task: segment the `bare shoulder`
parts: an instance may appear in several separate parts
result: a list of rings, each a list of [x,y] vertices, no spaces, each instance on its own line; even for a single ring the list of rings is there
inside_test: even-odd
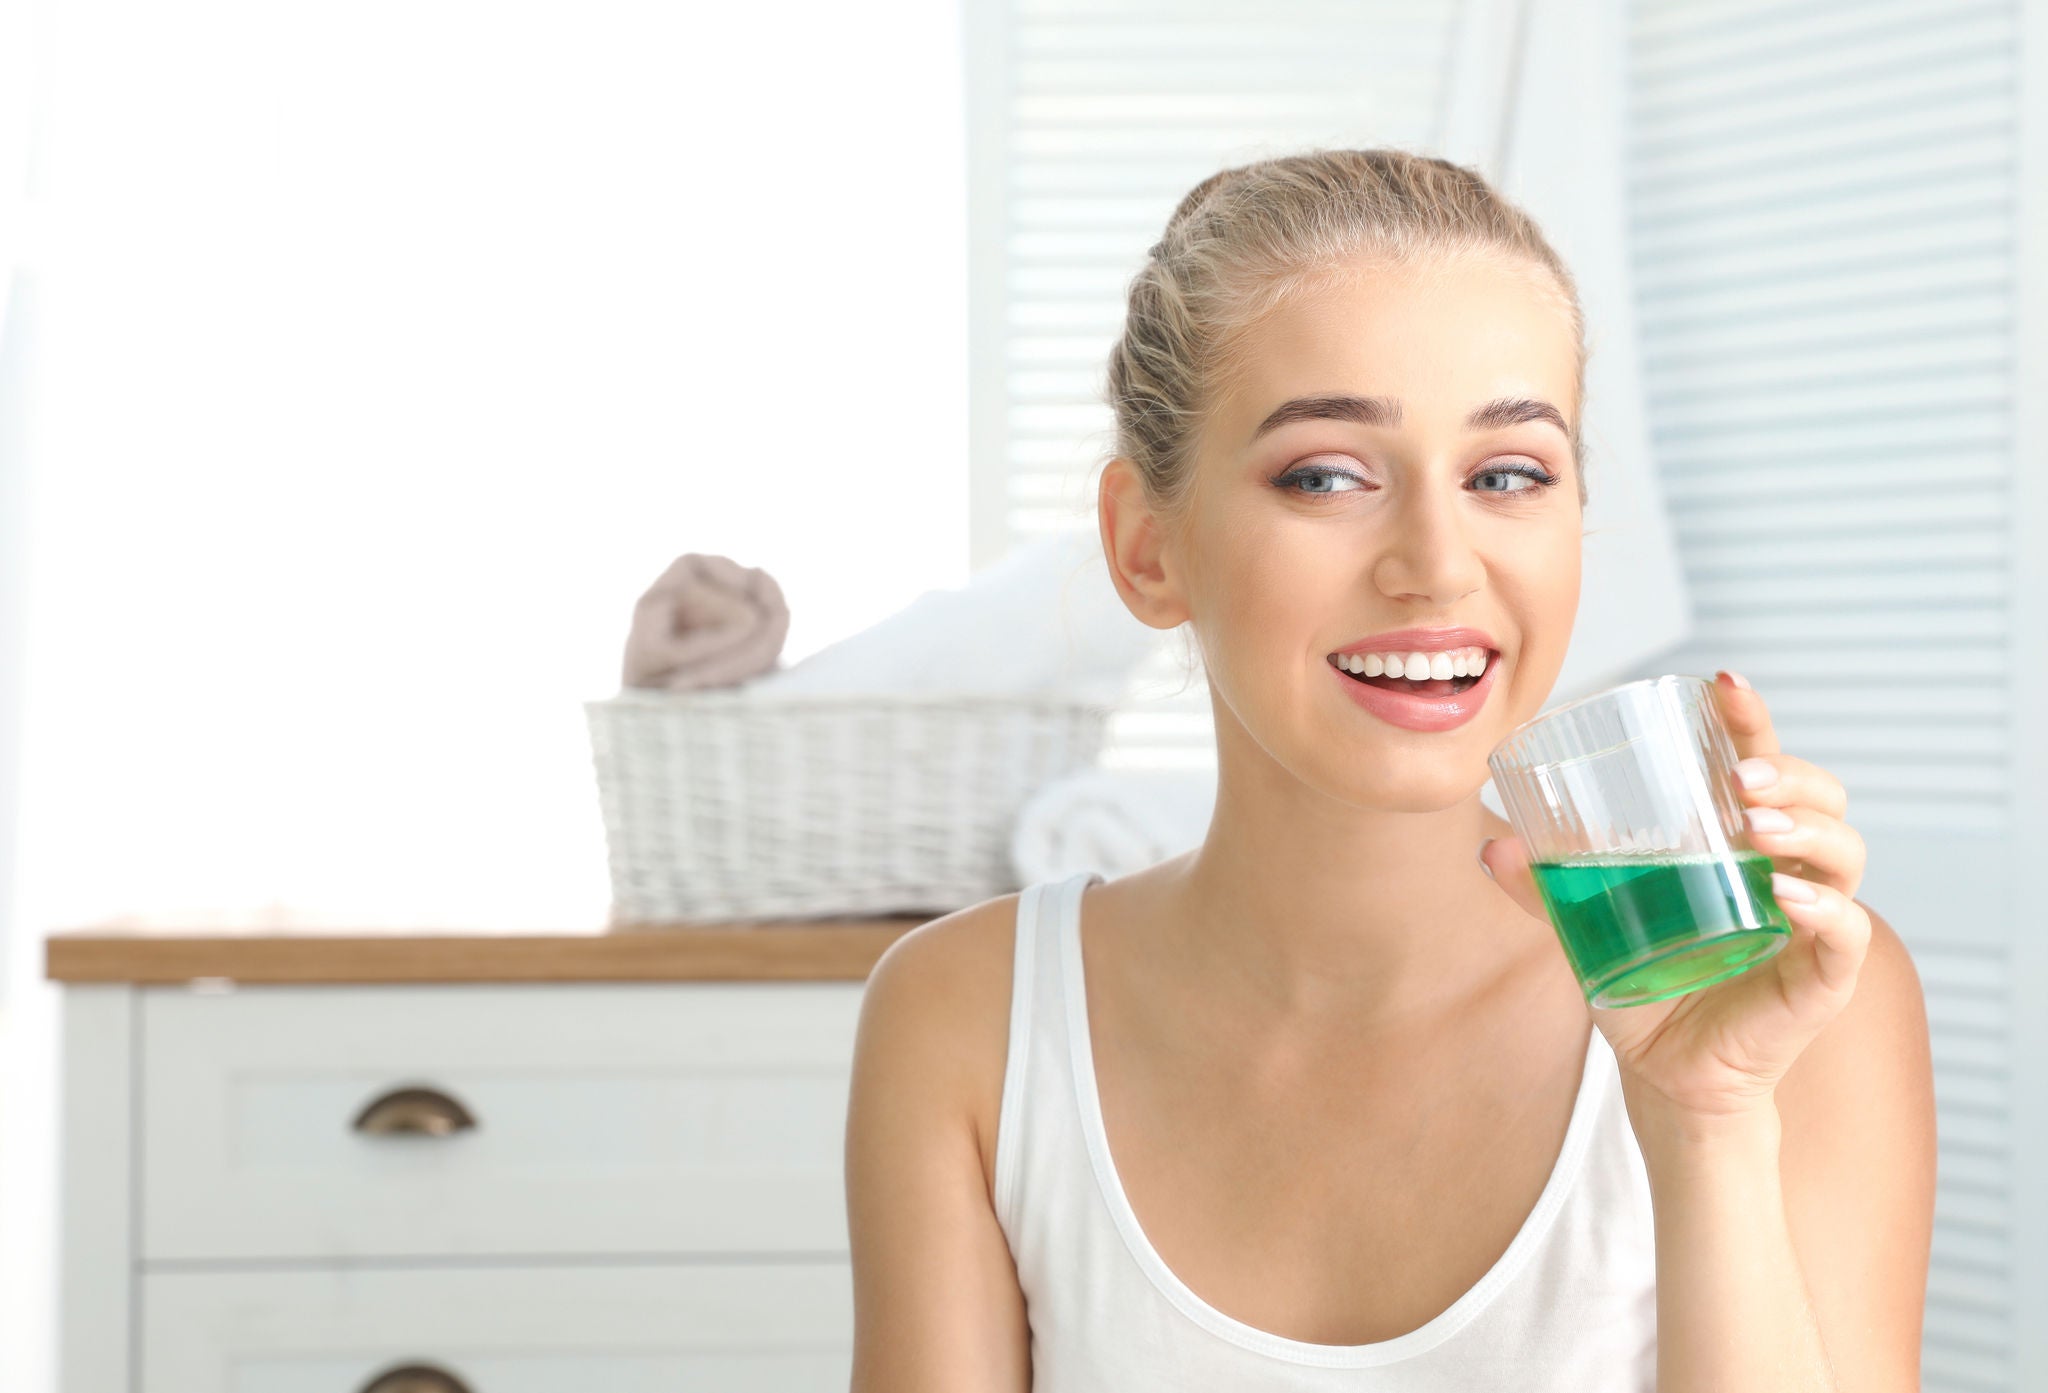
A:
[[[1016,895],[1006,895],[927,921],[895,940],[873,965],[862,995],[847,1106],[845,1172],[855,1316],[854,1393],[1021,1392],[1030,1385],[1028,1312],[1008,1242],[995,1211],[984,1137],[992,1136],[1007,1048],[1007,1007]]]
[[[1918,1366],[1935,1199],[1936,1118],[1930,1038],[1922,985],[1907,944],[1877,910],[1856,900],[1871,919],[1871,940],[1850,1001],[1808,1046],[1777,1086],[1776,1099],[1782,1126],[1780,1161],[1788,1224],[1843,1386],[1873,1389],[1918,1386],[1912,1374]]]
[[[963,1118],[976,1140],[986,1176],[992,1176],[995,1129],[1006,1062],[1018,893],[1009,893],[964,907],[910,929],[887,948],[869,974],[862,1002],[857,1055],[919,1081],[918,1086]]]
[[[1849,1004],[1808,1046],[1784,1077],[1776,1093],[1779,1110],[1786,1123],[1807,1128],[1832,1124],[1834,1110],[1856,1106],[1856,1094],[1874,1089],[1900,1104],[1911,1103],[1924,1088],[1928,1122],[1932,1122],[1932,1066],[1924,990],[1908,946],[1878,910],[1857,900],[1872,922],[1870,943]]]

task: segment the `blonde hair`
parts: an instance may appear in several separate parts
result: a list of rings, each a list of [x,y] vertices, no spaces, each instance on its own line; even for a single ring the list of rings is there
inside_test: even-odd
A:
[[[1572,330],[1576,359],[1571,444],[1581,506],[1587,492],[1579,430],[1586,357],[1584,322],[1573,276],[1533,221],[1472,170],[1443,159],[1390,148],[1315,150],[1226,168],[1200,182],[1183,198],[1129,286],[1125,325],[1108,361],[1108,397],[1115,414],[1115,453],[1133,461],[1155,508],[1172,524],[1183,515],[1192,485],[1192,449],[1208,413],[1246,368],[1240,332],[1291,296],[1366,264],[1405,265],[1469,255],[1491,256],[1546,272]]]

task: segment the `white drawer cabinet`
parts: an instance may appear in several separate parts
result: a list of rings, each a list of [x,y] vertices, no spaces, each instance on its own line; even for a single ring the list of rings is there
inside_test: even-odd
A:
[[[357,1393],[379,1382],[405,1393],[776,1393],[849,1387],[850,1284],[844,1262],[727,1263],[697,1265],[527,1268],[497,1266],[431,1271],[334,1268],[274,1273],[157,1273],[145,1278],[140,1367],[144,1389],[273,1393]],[[396,1374],[416,1370],[410,1387]]]
[[[841,1171],[844,1108],[859,990],[844,983],[738,983],[245,989],[222,996],[147,990],[139,997],[143,1259],[278,1258],[836,1251],[846,1247]],[[405,1130],[446,1124],[460,1127],[444,1135]]]
[[[217,993],[173,986],[73,985],[66,990],[62,1393],[365,1393],[394,1368],[427,1370],[376,1393],[514,1393],[707,1389],[845,1390],[853,1331],[842,1174],[845,1101],[861,988],[858,981],[249,986]]]

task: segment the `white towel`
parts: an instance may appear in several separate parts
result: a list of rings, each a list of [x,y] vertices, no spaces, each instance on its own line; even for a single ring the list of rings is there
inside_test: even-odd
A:
[[[964,588],[927,591],[900,611],[797,662],[745,684],[753,695],[1060,695],[1111,706],[1119,700],[1137,663],[1161,644],[1165,634],[1138,621],[1123,604],[1110,582],[1095,532],[1056,533],[1019,548],[971,578]]]
[[[1106,769],[1098,766],[1050,782],[1024,803],[1012,830],[1012,862],[1019,885],[1066,877],[1086,869],[1113,878],[1140,870],[1199,846],[1206,837],[1218,785],[1215,770]]]
[[[1573,639],[1546,708],[1619,681],[1684,640],[1693,628],[1692,608],[1654,463],[1641,380],[1625,209],[1626,69],[1623,0],[1462,0],[1435,153],[1478,170],[1535,220],[1574,274],[1586,318],[1589,351],[1583,423],[1589,485],[1581,599]]]

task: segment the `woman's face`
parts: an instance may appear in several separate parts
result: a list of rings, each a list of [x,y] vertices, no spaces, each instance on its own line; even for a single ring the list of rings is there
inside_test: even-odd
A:
[[[1543,273],[1498,259],[1466,258],[1407,269],[1376,269],[1295,298],[1244,331],[1245,374],[1218,403],[1199,446],[1194,490],[1181,532],[1164,544],[1215,693],[1251,739],[1304,780],[1349,803],[1408,811],[1437,810],[1469,796],[1487,779],[1486,756],[1548,697],[1566,652],[1580,591],[1582,515],[1568,434],[1542,405],[1574,427],[1576,354],[1567,312]],[[1451,729],[1418,731],[1381,716],[1357,699],[1329,656],[1379,634],[1413,626],[1470,626],[1489,634],[1496,670],[1476,715]],[[1499,402],[1537,403],[1475,426],[1469,417]],[[1330,398],[1376,399],[1365,407],[1329,407]]]

